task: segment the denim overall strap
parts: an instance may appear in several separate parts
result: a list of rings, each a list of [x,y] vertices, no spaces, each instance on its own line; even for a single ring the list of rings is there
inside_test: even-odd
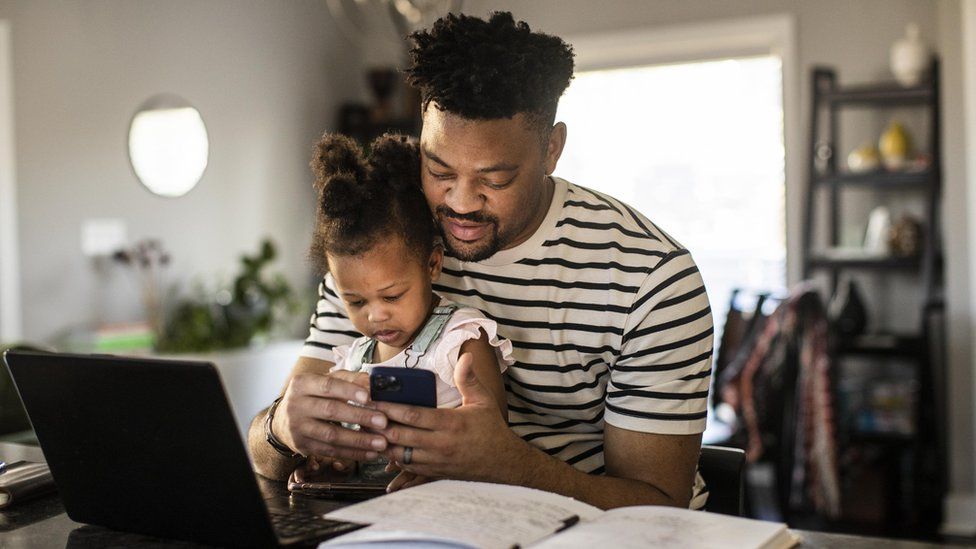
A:
[[[368,339],[353,349],[352,350],[349,359],[349,364],[354,368],[353,371],[362,371],[364,364],[372,363],[376,344],[376,340],[372,339]]]
[[[416,337],[411,345],[406,351],[405,367],[409,368],[413,368],[419,363],[419,359],[427,352],[432,344],[441,334],[447,322],[455,311],[459,308],[456,304],[435,307],[429,319]]]

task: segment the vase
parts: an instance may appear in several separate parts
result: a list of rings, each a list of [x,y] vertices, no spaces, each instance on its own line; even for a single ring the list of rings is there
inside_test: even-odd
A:
[[[900,122],[896,121],[892,121],[888,126],[879,139],[878,149],[884,166],[887,170],[894,171],[904,170],[907,167],[912,150],[912,141],[908,132]]]
[[[903,86],[908,87],[916,86],[921,83],[929,64],[930,53],[927,45],[921,39],[918,24],[912,23],[906,26],[906,35],[895,42],[892,46],[890,52],[890,68],[897,82]]]

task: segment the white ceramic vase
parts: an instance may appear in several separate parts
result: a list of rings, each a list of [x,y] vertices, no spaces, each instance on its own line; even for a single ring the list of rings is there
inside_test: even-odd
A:
[[[920,39],[920,32],[917,24],[911,23],[906,26],[906,35],[893,44],[890,51],[890,68],[898,83],[906,87],[916,86],[921,82],[929,66],[930,58],[930,52],[928,46]]]
[[[891,214],[887,207],[879,206],[873,209],[870,214],[864,241],[864,249],[867,254],[875,256],[886,256],[890,254],[889,239],[888,237],[891,229]]]

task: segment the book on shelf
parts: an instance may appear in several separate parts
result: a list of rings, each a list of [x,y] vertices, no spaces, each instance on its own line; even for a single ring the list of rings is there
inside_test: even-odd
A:
[[[23,461],[8,464],[0,474],[0,510],[15,504],[56,491],[56,486],[47,464]]]
[[[787,549],[800,541],[784,524],[662,506],[633,506],[604,511],[568,497],[523,487],[475,482],[442,480],[395,492],[331,512],[325,518],[361,523],[370,526],[322,543],[318,548],[433,545],[493,549],[525,548],[546,549],[593,547],[637,548],[642,547],[685,548],[691,547]]]

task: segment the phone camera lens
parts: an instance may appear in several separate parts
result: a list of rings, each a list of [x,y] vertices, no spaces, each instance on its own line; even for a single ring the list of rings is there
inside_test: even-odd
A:
[[[375,389],[382,391],[399,391],[401,387],[401,382],[396,376],[377,376],[374,380]]]

